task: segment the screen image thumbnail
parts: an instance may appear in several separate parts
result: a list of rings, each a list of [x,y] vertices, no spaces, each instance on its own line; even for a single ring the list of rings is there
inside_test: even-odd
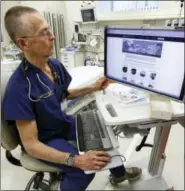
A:
[[[163,43],[161,42],[153,42],[142,40],[132,40],[124,39],[123,42],[122,48],[122,52],[136,54],[147,56],[151,56],[159,58],[161,58],[163,46]]]

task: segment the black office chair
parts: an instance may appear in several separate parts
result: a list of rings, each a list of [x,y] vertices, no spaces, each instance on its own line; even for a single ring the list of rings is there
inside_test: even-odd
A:
[[[151,144],[146,143],[147,137],[148,139],[148,134],[150,133],[150,129],[152,128],[148,128],[147,130],[148,132],[143,138],[141,142],[136,148],[135,150],[138,152],[139,151],[144,147],[153,147],[153,145]],[[184,120],[185,122],[184,116],[180,118],[179,118],[178,122],[180,122],[178,123],[184,127]]]
[[[148,137],[149,131],[150,133],[150,128],[148,128],[147,131],[148,133],[147,134],[143,136],[143,138],[141,142],[138,146],[137,145],[135,150],[138,152],[139,151],[144,147],[153,147],[153,145],[151,144],[146,143],[146,141]]]
[[[133,137],[133,135],[138,133],[143,136],[141,143],[137,146],[136,146],[135,150],[138,152],[139,151],[144,147],[153,147],[153,145],[151,144],[146,143],[146,141],[150,132],[150,129],[152,128],[144,129],[139,129],[136,124],[131,124],[127,125],[122,125],[116,126],[116,128],[114,130],[115,135],[121,137],[119,138],[124,138],[119,134],[122,133],[127,137],[130,138],[128,137]]]

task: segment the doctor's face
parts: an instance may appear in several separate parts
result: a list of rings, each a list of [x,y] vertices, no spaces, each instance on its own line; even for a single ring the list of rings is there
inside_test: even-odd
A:
[[[33,56],[49,57],[50,56],[53,54],[53,46],[55,38],[55,37],[50,30],[50,28],[48,24],[44,18],[38,13],[34,13],[29,15],[28,16],[28,22],[30,23],[29,28],[30,26],[30,35],[25,37],[24,38],[26,42],[26,46],[27,45],[24,50]]]

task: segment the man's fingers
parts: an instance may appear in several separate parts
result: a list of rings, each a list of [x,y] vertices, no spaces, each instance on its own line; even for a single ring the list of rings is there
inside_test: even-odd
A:
[[[106,77],[102,77],[98,80],[97,81],[97,82],[102,84],[106,82],[107,81]]]
[[[116,81],[109,79],[108,78],[108,83],[111,84],[112,83],[116,83]]]
[[[107,82],[106,84],[101,87],[102,90],[107,88],[109,85]]]
[[[110,162],[110,157],[104,156],[106,157],[96,157],[96,160],[98,161],[107,162],[105,163]]]
[[[94,165],[94,170],[101,170],[101,167],[96,165],[95,167]]]
[[[107,152],[101,151],[95,151],[96,156],[108,156],[109,158],[109,154]]]
[[[100,166],[102,169],[107,163],[99,161],[96,161],[95,164],[96,166]]]

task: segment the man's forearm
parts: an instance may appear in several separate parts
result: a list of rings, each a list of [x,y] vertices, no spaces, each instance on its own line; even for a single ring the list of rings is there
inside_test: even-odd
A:
[[[60,164],[64,164],[67,159],[68,158],[70,153],[62,152],[57,150],[42,143],[38,141],[39,142],[36,142],[30,147],[25,148],[28,154],[35,158],[36,158],[47,161]]]
[[[84,96],[88,94],[93,92],[94,90],[95,92],[95,89],[93,85],[89,86],[83,88],[71,89],[68,90],[69,94],[68,99],[73,99]]]

